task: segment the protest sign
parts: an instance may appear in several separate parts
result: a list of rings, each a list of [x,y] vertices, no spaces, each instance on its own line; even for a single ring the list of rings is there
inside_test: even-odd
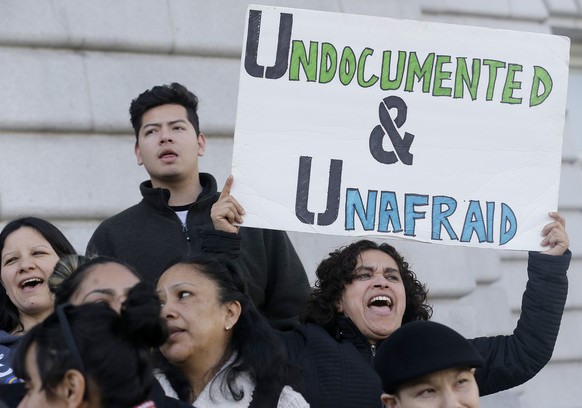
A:
[[[437,243],[492,248],[539,249],[541,227],[550,220],[546,213],[557,210],[568,71],[569,39],[553,35],[273,7],[249,6],[241,65],[232,172],[235,177],[232,193],[246,210],[244,226],[339,235],[397,237]]]

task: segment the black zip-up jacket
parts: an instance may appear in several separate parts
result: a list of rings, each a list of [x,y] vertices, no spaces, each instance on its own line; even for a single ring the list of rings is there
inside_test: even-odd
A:
[[[200,252],[224,254],[237,261],[246,275],[250,295],[259,309],[267,318],[273,327],[282,330],[288,330],[298,325],[298,315],[308,296],[310,287],[304,268],[287,234],[281,231],[241,227],[238,235],[215,230],[210,215],[211,207],[220,197],[214,177],[206,173],[200,173],[202,192],[188,210],[186,225],[182,226],[180,219],[168,205],[170,190],[152,187],[150,180],[139,185],[143,198],[141,202],[106,220],[96,229],[87,246],[87,256],[95,254],[117,258],[135,267],[145,280],[154,283],[171,263]]]
[[[522,384],[537,374],[551,358],[558,333],[568,290],[567,270],[572,259],[569,249],[563,256],[554,256],[533,252],[529,252],[528,267],[528,281],[522,300],[521,316],[512,335],[474,338],[470,340],[485,360],[485,366],[475,372],[481,396],[496,393]],[[305,398],[313,408],[380,407],[381,383],[373,368],[375,349],[348,318],[340,316],[331,332],[313,323],[301,324],[295,331],[282,334],[292,363],[300,368],[306,389]]]

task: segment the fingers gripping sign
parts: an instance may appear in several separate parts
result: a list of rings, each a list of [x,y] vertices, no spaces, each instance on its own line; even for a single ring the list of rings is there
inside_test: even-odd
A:
[[[218,230],[233,233],[238,233],[240,227],[236,224],[242,224],[243,220],[243,216],[245,212],[243,208],[230,193],[234,178],[231,174],[227,179],[217,202],[212,207],[211,212],[211,216],[215,229]]]
[[[555,220],[548,224],[546,224],[542,230],[542,236],[544,237],[541,243],[542,247],[550,247],[542,253],[550,255],[563,255],[569,246],[569,239],[565,229],[565,220],[558,212],[550,212],[549,216]]]

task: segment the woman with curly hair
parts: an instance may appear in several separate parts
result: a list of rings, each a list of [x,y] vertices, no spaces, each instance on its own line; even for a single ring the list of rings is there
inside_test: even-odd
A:
[[[349,293],[344,296],[344,290],[350,291],[359,286],[359,282],[369,282],[374,278],[374,274],[367,262],[381,264],[385,261],[388,265],[384,271],[383,275],[386,280],[395,282],[401,287],[404,298],[402,304],[392,305],[396,299],[390,296],[386,299],[376,299],[373,306],[382,310],[382,306],[392,306],[400,312],[392,315],[396,317],[396,326],[415,320],[428,320],[432,314],[432,307],[426,304],[428,291],[425,285],[418,281],[415,274],[401,255],[391,245],[384,243],[380,244],[367,240],[361,240],[333,252],[324,260],[320,264],[317,270],[317,281],[306,308],[302,314],[302,321],[315,323],[329,330],[343,311],[343,306],[337,307],[343,302],[348,302]],[[385,325],[384,330],[390,330]],[[380,339],[387,336],[383,334]],[[396,328],[391,329],[389,334]]]
[[[415,321],[428,320],[433,310],[427,303],[427,289],[417,279],[402,256],[390,244],[361,240],[333,252],[321,262],[316,271],[317,281],[301,318],[302,324],[294,332],[282,334],[287,346],[291,362],[301,368],[306,390],[304,395],[311,407],[379,407],[382,392],[379,379],[372,367],[377,347],[402,325]],[[550,213],[554,221],[544,226],[542,246],[549,247],[545,252],[530,252],[528,267],[529,281],[523,297],[522,314],[513,335],[477,338],[470,340],[486,362],[485,366],[475,372],[481,395],[494,393],[519,385],[532,378],[550,359],[558,332],[568,288],[566,272],[571,258],[564,220],[558,213]]]

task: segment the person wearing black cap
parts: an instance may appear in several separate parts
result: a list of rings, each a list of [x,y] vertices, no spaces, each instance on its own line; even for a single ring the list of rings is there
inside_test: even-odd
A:
[[[454,330],[442,324],[429,321],[416,321],[404,325],[383,342],[377,351],[374,366],[381,380],[383,392],[381,399],[387,408],[429,408],[445,406],[460,406],[470,408],[479,408],[479,389],[474,375],[475,368],[484,366],[483,359],[470,342]]]
[[[373,367],[377,349],[400,327],[415,321],[430,320],[432,309],[427,302],[427,289],[417,278],[402,255],[391,244],[360,240],[333,252],[321,262],[316,271],[317,279],[306,308],[301,316],[302,324],[292,332],[283,333],[291,363],[300,368],[306,390],[303,395],[313,408],[360,407],[377,408],[380,404],[381,382]],[[542,247],[548,248],[542,252],[529,251],[527,268],[528,280],[522,299],[521,315],[512,334],[476,338],[469,340],[485,361],[485,365],[474,373],[481,395],[488,395],[520,385],[534,377],[550,360],[558,333],[568,290],[567,272],[572,255],[565,227],[565,220],[559,213],[549,213],[552,221],[542,229]]]

